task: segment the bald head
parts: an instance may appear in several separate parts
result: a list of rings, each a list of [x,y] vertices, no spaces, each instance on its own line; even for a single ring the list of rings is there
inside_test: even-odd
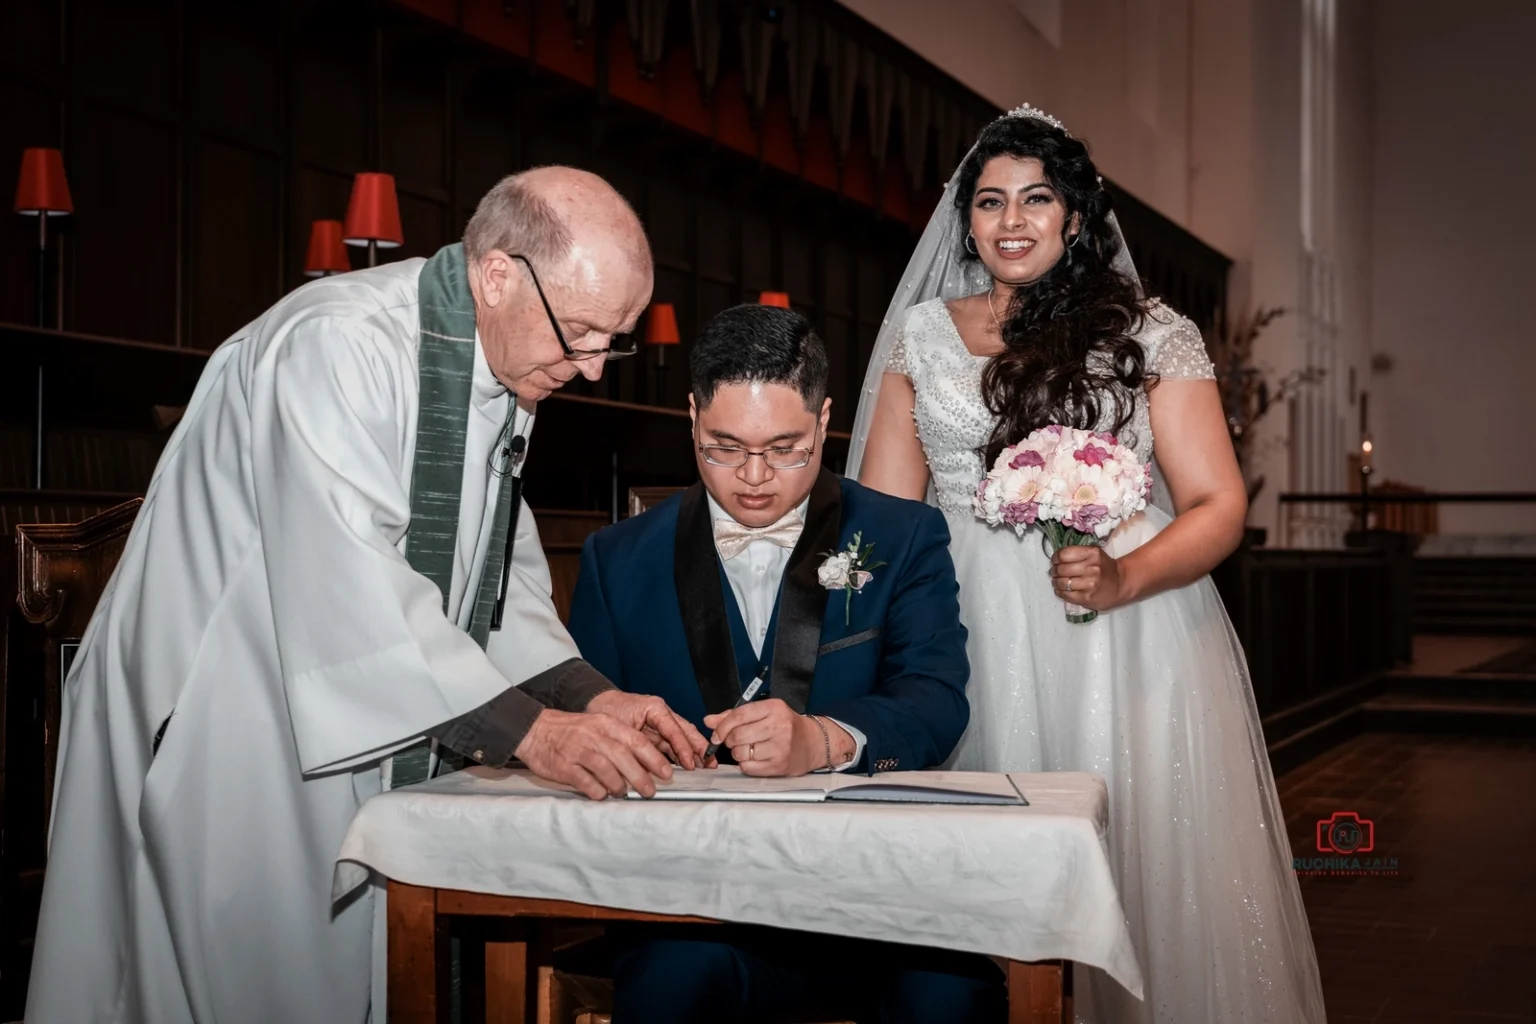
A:
[[[650,297],[654,278],[650,251],[640,219],[620,194],[602,178],[578,169],[551,165],[504,178],[484,196],[466,229],[463,244],[482,348],[496,377],[525,400],[538,401],[579,374],[595,380],[602,376],[603,356],[616,334],[632,332]]]
[[[521,255],[547,267],[567,259],[574,244],[589,249],[610,249],[648,277],[651,271],[651,255],[642,223],[628,203],[607,181],[590,172],[566,166],[545,166],[505,177],[483,196],[465,231],[463,242],[467,260],[472,264],[492,250]]]

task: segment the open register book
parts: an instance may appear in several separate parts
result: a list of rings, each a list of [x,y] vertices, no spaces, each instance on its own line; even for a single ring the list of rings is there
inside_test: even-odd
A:
[[[676,770],[671,781],[658,783],[655,800],[806,802],[899,802],[933,804],[971,804],[1027,806],[1028,801],[1008,774],[946,771],[917,771],[888,773],[872,777],[837,774],[816,774],[795,778],[764,778],[744,776],[734,765],[713,769],[702,769],[691,772]],[[632,790],[626,798],[643,799]]]

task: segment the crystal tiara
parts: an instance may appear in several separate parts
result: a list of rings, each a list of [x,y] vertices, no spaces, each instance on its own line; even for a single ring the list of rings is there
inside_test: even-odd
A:
[[[1061,131],[1070,137],[1071,134],[1060,120],[1028,103],[1025,103],[1006,112],[998,120],[1009,118],[1027,118],[1043,122]]]

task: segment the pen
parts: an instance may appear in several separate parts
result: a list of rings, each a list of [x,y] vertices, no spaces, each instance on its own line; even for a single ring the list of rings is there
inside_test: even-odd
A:
[[[766,677],[766,669],[744,690],[732,710],[752,701],[762,687]],[[704,756],[704,761],[715,757],[720,747],[720,743],[712,743],[707,746]]]

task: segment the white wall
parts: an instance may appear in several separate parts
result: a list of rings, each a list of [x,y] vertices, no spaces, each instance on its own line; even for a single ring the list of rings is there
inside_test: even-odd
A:
[[[843,0],[854,10],[996,104],[1008,108],[1026,100],[1056,115],[1089,144],[1101,171],[1123,187],[1234,260],[1229,296],[1234,310],[1260,305],[1288,307],[1294,314],[1277,322],[1261,341],[1259,357],[1280,375],[1303,363],[1300,305],[1301,0],[925,0]],[[1250,518],[1257,526],[1276,526],[1278,494],[1293,487],[1287,411],[1280,407],[1260,429],[1265,488]]]
[[[845,0],[843,4],[1005,110],[1026,101],[1060,118],[1075,135],[1087,140],[1099,168],[1116,183],[1183,225],[1190,221],[1191,48],[1196,8],[1220,9],[1224,0],[871,0]],[[1060,48],[1037,25],[1059,20]],[[1243,246],[1245,239],[1221,238],[1216,247]],[[1214,91],[1221,89],[1220,72],[1205,75]],[[1025,11],[1037,12],[1033,23]]]
[[[1426,0],[1376,0],[1375,45],[1372,320],[1375,349],[1393,359],[1392,370],[1368,379],[1381,475],[1438,490],[1536,490],[1536,458],[1529,450],[1532,421],[1536,419],[1536,287],[1536,15],[1536,4],[1526,0],[1463,0],[1452,8]],[[1536,509],[1531,506],[1441,507],[1442,532],[1536,532]]]
[[[1291,310],[1260,339],[1257,358],[1278,376],[1308,364],[1327,368],[1325,382],[1290,409],[1277,408],[1260,429],[1262,493],[1249,518],[1281,543],[1278,496],[1282,491],[1353,489],[1344,464],[1360,442],[1358,392],[1369,389],[1378,477],[1445,490],[1536,489],[1536,457],[1508,459],[1496,446],[1470,443],[1468,428],[1524,438],[1523,405],[1536,405],[1536,347],[1525,324],[1536,222],[1536,0],[1468,0],[1451,8],[1426,0],[843,0],[844,4],[1003,108],[1028,101],[1060,117],[1091,149],[1104,174],[1236,261],[1229,288],[1233,310],[1279,305]],[[1536,507],[1481,508],[1442,507],[1444,531],[1536,531]],[[1311,533],[1309,543],[1337,542],[1342,526],[1337,521]],[[1303,43],[1329,54],[1327,66],[1303,66]],[[1391,373],[1371,375],[1372,352],[1392,356]]]

